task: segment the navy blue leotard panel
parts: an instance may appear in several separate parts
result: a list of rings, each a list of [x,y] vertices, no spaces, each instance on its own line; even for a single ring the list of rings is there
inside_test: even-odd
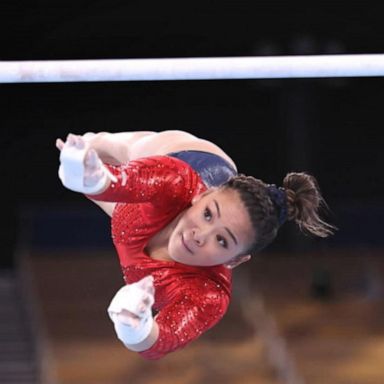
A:
[[[169,153],[168,156],[177,158],[189,164],[201,177],[207,187],[216,187],[221,185],[237,174],[237,171],[228,162],[218,155],[207,152],[195,150],[186,150],[182,151]]]

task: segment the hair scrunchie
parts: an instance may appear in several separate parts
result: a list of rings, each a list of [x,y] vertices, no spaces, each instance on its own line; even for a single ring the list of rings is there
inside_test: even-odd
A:
[[[282,187],[278,187],[274,184],[271,184],[267,186],[267,188],[268,194],[277,211],[278,217],[278,222],[280,226],[287,220],[287,197],[285,189]]]

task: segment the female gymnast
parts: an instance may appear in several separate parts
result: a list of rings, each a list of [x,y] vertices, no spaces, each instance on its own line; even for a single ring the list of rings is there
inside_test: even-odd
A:
[[[84,194],[111,216],[112,238],[117,251],[126,284],[115,295],[108,308],[117,336],[128,349],[139,352],[146,359],[157,359],[185,346],[213,326],[224,316],[230,301],[232,281],[232,269],[251,258],[251,253],[259,251],[273,241],[281,225],[288,220],[294,220],[303,232],[324,238],[333,233],[334,228],[319,217],[319,212],[324,203],[315,179],[306,173],[288,173],[279,188],[250,176],[238,174],[235,163],[227,154],[214,144],[182,131],[163,131],[165,132],[89,133],[82,136],[69,134],[65,142],[58,138],[56,145],[60,152],[59,177],[66,188]]]

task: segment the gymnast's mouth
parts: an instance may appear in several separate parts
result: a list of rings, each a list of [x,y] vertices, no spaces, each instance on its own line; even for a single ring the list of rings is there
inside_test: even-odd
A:
[[[192,254],[193,254],[192,250],[188,247],[184,239],[184,237],[182,233],[181,236],[181,240],[182,244],[187,251]]]

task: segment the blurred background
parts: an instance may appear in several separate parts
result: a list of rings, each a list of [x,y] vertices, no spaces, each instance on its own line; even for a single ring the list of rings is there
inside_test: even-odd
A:
[[[1,126],[0,136],[3,214],[0,267],[0,382],[5,383],[99,384],[138,383],[286,383],[383,384],[384,342],[384,235],[384,204],[382,108],[384,81],[383,77],[358,78],[149,82],[34,84],[0,84]],[[279,185],[288,171],[305,171],[315,175],[330,209],[325,218],[340,229],[332,238],[318,240],[303,235],[288,224],[282,228],[275,243],[260,253],[252,264],[234,271],[234,298],[228,313],[221,323],[184,350],[156,362],[148,362],[121,347],[105,312],[114,293],[123,283],[109,231],[109,221],[99,209],[82,196],[63,188],[57,176],[58,154],[54,141],[71,133],[182,129],[217,143],[234,158],[240,171]],[[383,9],[379,4],[367,2],[326,2],[321,5],[274,1],[198,1],[187,3],[135,1],[37,1],[2,2],[0,6],[0,61],[15,60],[194,57],[384,53]]]

